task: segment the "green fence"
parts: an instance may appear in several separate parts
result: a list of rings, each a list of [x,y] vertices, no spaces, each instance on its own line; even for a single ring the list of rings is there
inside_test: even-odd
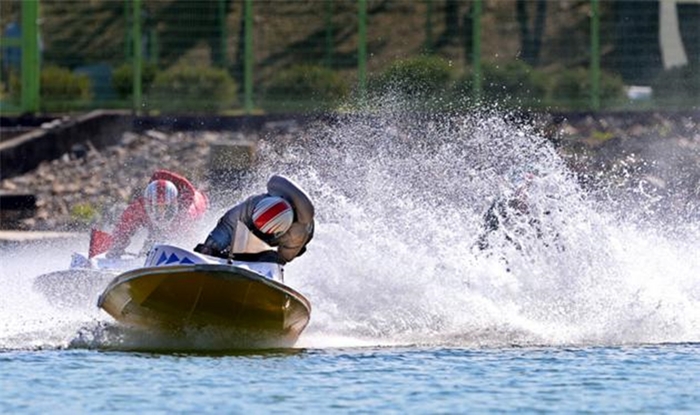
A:
[[[583,0],[573,1],[521,0],[142,0],[4,0],[0,2],[1,37],[1,108],[2,114],[77,111],[99,108],[122,108],[144,113],[208,112],[223,113],[324,110],[349,107],[368,96],[408,96],[408,101],[467,107],[493,101],[503,106],[538,109],[700,109],[700,0]]]

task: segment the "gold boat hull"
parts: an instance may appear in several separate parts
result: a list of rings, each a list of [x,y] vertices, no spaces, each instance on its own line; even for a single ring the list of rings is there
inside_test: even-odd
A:
[[[128,325],[151,329],[168,330],[181,330],[187,328],[212,328],[289,341],[295,341],[309,322],[311,307],[309,301],[299,293],[281,283],[261,276],[248,270],[228,265],[196,264],[152,267],[129,271],[118,276],[108,285],[98,300],[98,305],[118,321]]]

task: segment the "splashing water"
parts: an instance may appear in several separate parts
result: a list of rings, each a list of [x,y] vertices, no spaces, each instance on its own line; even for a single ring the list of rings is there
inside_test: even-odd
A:
[[[28,243],[19,247],[3,246],[0,250],[0,283],[2,287],[0,293],[0,349],[50,348],[65,347],[80,328],[100,318],[95,301],[87,303],[80,307],[65,309],[57,309],[48,298],[34,288],[34,278],[39,275],[58,270],[67,269],[70,262],[70,248],[50,241]],[[83,246],[87,246],[86,242],[76,242]]]
[[[311,323],[296,346],[313,347],[408,344],[471,346],[658,343],[700,341],[700,263],[697,226],[688,226],[683,235],[672,238],[652,225],[621,220],[622,215],[584,193],[552,145],[529,126],[513,125],[496,111],[461,116],[421,117],[406,111],[388,110],[368,116],[348,116],[313,126],[286,144],[269,137],[260,144],[260,165],[239,195],[261,192],[269,175],[277,172],[292,178],[308,191],[317,208],[317,230],[306,254],[286,267],[286,282],[309,298],[313,306]],[[33,347],[40,345],[91,347],[105,341],[90,328],[103,326],[110,318],[94,308],[64,315],[31,292],[28,281],[40,272],[62,268],[56,264],[45,264],[46,270],[33,268],[29,277],[18,264],[28,253],[14,253],[3,268],[2,314],[6,317],[0,335],[0,348]],[[514,169],[538,171],[528,194],[529,217],[539,224],[536,232],[524,222],[509,244],[502,228],[494,232],[489,250],[476,249],[476,241],[483,229],[483,215],[493,200],[510,191],[506,178]],[[24,298],[24,307],[10,298]]]
[[[306,338],[331,334],[368,339],[384,343],[451,344],[606,344],[695,341],[700,337],[700,263],[697,232],[688,227],[684,240],[671,240],[661,230],[619,220],[620,215],[587,196],[550,143],[538,135],[532,127],[510,125],[503,115],[494,112],[468,116],[420,119],[409,113],[392,113],[363,118],[348,117],[332,125],[318,126],[309,142],[300,137],[296,145],[263,148],[264,167],[256,184],[259,189],[267,176],[275,171],[290,175],[312,194],[318,209],[318,233],[306,256],[288,266],[288,281],[310,297],[315,310]],[[504,178],[514,169],[537,169],[538,175],[529,193],[530,214],[540,223],[541,234],[534,238],[533,231],[521,235],[518,248],[504,242],[483,253],[473,246],[483,227],[483,214],[493,200],[508,191]]]

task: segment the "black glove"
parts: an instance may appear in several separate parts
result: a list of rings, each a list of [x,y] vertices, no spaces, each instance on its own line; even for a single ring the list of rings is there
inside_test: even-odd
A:
[[[214,255],[213,250],[211,247],[200,243],[194,249],[195,252],[201,253],[207,255]]]
[[[215,248],[205,244],[198,244],[194,249],[194,251],[205,255],[216,257],[224,259],[229,259],[228,250],[220,251]]]

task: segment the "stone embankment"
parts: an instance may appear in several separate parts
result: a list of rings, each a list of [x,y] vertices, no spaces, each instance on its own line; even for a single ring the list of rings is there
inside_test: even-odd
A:
[[[588,116],[558,124],[557,135],[561,140],[561,151],[585,188],[589,189],[592,195],[619,205],[620,212],[641,202],[649,215],[680,222],[690,220],[700,222],[700,112],[666,114],[654,113],[630,113],[596,117]]]
[[[0,191],[36,194],[36,212],[33,217],[21,220],[16,225],[19,230],[83,230],[101,212],[105,216],[105,220],[112,219],[113,213],[120,212],[137,189],[142,189],[154,170],[160,168],[171,169],[185,174],[198,186],[206,185],[205,175],[211,143],[222,138],[220,133],[185,132],[167,133],[151,130],[140,134],[129,132],[124,134],[119,144],[99,150],[87,142],[84,147],[75,148],[58,159],[42,163],[34,170],[25,174],[2,180]]]
[[[259,133],[203,132],[166,132],[151,130],[142,133],[124,132],[120,144],[98,149],[88,142],[55,160],[42,163],[34,171],[2,180],[0,191],[36,194],[36,214],[15,223],[14,228],[23,230],[84,231],[97,216],[106,221],[114,220],[114,214],[120,212],[134,193],[144,187],[149,176],[157,168],[171,169],[186,175],[199,187],[206,188],[211,145],[225,138],[257,141]],[[636,189],[643,183],[645,192],[651,192],[660,202],[659,209],[673,210],[680,215],[699,215],[700,195],[700,114],[671,115],[651,114],[625,114],[601,116],[585,116],[548,122],[542,132],[552,139],[585,185],[607,181],[614,186]],[[299,134],[305,134],[303,130],[284,140],[292,140]]]

